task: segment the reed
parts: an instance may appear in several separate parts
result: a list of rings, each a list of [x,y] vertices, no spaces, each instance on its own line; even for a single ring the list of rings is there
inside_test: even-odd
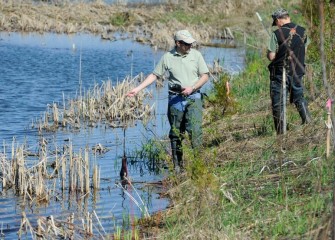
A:
[[[85,154],[85,169],[84,167],[85,171],[85,192],[88,193],[90,192],[90,177],[89,173],[90,175],[89,166],[89,153],[87,148],[86,147]]]
[[[149,121],[150,117],[153,116],[154,105],[144,104],[145,100],[149,93],[145,91],[140,92],[135,98],[130,98],[125,95],[135,86],[134,82],[141,80],[144,76],[140,75],[131,79],[128,77],[114,86],[111,80],[104,81],[101,86],[96,85],[92,88],[83,93],[83,95],[71,100],[60,109],[55,103],[53,105],[51,114],[47,110],[44,114],[43,124],[37,124],[39,130],[54,131],[61,127],[65,127],[78,129],[82,126],[94,127],[99,122],[104,123],[113,128],[134,126],[135,122],[138,120]],[[49,124],[49,114],[53,116]],[[63,103],[65,101],[63,95]]]
[[[89,147],[86,147],[83,154],[81,149],[77,154],[73,152],[72,142],[67,146],[63,146],[64,152],[59,155],[56,145],[55,150],[49,157],[48,142],[43,138],[41,138],[38,145],[38,154],[31,154],[26,148],[26,144],[21,145],[17,144],[15,138],[11,144],[11,158],[7,160],[6,153],[6,146],[4,142],[4,153],[0,153],[0,163],[2,176],[0,179],[3,191],[14,187],[16,195],[23,196],[24,202],[29,201],[36,201],[36,203],[47,202],[57,192],[56,185],[56,179],[60,178],[62,192],[66,189],[71,193],[89,193],[91,188],[95,191],[100,189],[100,169],[97,165],[93,165],[93,174],[90,178],[90,156]],[[54,163],[47,165],[48,158],[52,158]],[[27,155],[31,156],[28,161]]]
[[[53,103],[52,107],[53,115],[53,121],[55,125],[58,125],[59,119],[59,111],[56,103]]]
[[[130,181],[128,180],[129,183],[132,188],[133,189],[134,189],[137,196],[139,200],[139,201],[128,191],[127,190],[121,183],[116,184],[117,187],[121,188],[126,195],[131,199],[131,201],[135,203],[135,204],[140,210],[145,218],[151,217],[146,206],[144,202],[133,185],[132,185]]]
[[[78,160],[77,166],[79,167],[77,169],[78,175],[79,189],[81,193],[84,192],[84,179],[82,163],[83,163],[82,153],[80,149]]]
[[[94,190],[99,189],[100,183],[100,170],[97,165],[95,165],[93,171],[93,183],[92,187]]]
[[[70,192],[74,191],[74,186],[73,183],[74,185],[73,173],[72,175],[73,171],[72,171],[74,164],[73,156],[72,141],[69,145],[69,169],[68,173],[69,179],[69,190]]]

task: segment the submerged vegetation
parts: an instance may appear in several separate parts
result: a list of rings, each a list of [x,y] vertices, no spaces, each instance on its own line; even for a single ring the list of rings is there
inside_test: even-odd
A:
[[[102,33],[108,31],[140,32],[137,37],[144,36],[147,41],[154,46],[165,47],[171,44],[171,33],[178,28],[192,28],[196,38],[203,42],[219,36],[223,29],[228,26],[234,26],[236,36],[243,28],[247,52],[245,69],[242,73],[232,76],[222,73],[215,83],[213,92],[205,99],[206,115],[204,126],[206,143],[200,155],[194,158],[191,148],[185,147],[186,171],[181,175],[171,174],[166,181],[169,187],[166,194],[171,200],[171,207],[155,216],[140,220],[142,238],[163,239],[330,239],[332,229],[334,168],[334,148],[328,157],[326,138],[328,128],[324,125],[327,118],[325,104],[335,88],[333,38],[334,28],[333,19],[335,8],[334,3],[327,0],[324,4],[325,29],[321,31],[320,23],[323,19],[320,14],[318,2],[309,0],[295,1],[276,1],[276,7],[280,4],[291,11],[293,21],[303,23],[309,31],[311,38],[307,59],[308,70],[305,80],[306,91],[313,118],[313,123],[301,127],[299,116],[292,106],[288,106],[288,133],[279,138],[275,134],[270,106],[269,85],[267,66],[268,62],[265,58],[267,36],[260,23],[255,27],[257,19],[254,14],[256,9],[269,16],[274,7],[271,1],[251,1],[247,4],[243,1],[209,1],[205,7],[201,1],[188,1],[180,5],[167,4],[162,6],[151,6],[144,10],[141,5],[137,8],[126,8],[122,6],[107,6],[100,1],[85,5],[73,5],[73,12],[79,11],[79,6],[83,7],[81,18],[86,25],[78,25],[71,14],[50,16],[41,15],[39,19],[20,17],[15,13],[18,7],[10,1],[0,1],[1,9],[0,29],[7,31],[46,31],[41,26],[52,26],[47,30],[70,33],[81,30],[89,30],[84,26],[91,26],[89,32]],[[165,144],[152,141],[143,148],[142,154],[151,159],[157,157],[162,161],[169,161]],[[235,15],[233,19],[225,18],[232,9],[253,19],[252,23]],[[319,49],[321,32],[324,36],[326,58],[322,60]],[[66,4],[60,6],[48,5],[51,9],[50,15],[61,10],[70,6]],[[86,101],[82,101],[78,106],[86,105],[88,109],[99,109],[101,102],[93,107]],[[192,11],[201,12],[206,16],[184,14]],[[114,239],[122,238],[119,227]],[[34,11],[37,7],[27,4],[27,9]],[[42,20],[46,21],[40,26],[34,23]],[[325,60],[326,72],[321,68]],[[326,73],[327,87],[323,78]],[[2,161],[4,166],[9,165],[6,161]],[[84,226],[90,226],[88,219]],[[91,18],[90,12],[95,13]]]

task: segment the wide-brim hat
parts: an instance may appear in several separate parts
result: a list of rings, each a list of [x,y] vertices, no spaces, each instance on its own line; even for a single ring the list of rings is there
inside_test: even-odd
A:
[[[177,41],[182,41],[186,43],[191,44],[197,41],[192,37],[191,33],[187,30],[179,30],[181,31],[177,31],[174,35],[174,40]]]

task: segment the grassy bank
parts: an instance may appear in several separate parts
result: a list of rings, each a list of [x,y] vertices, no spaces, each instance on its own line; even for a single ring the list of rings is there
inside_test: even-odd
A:
[[[269,95],[269,75],[267,71],[268,62],[265,57],[266,39],[255,38],[247,52],[247,66],[244,72],[232,78],[226,75],[221,76],[222,84],[218,84],[222,91],[215,91],[206,110],[205,135],[206,146],[200,159],[195,159],[188,154],[186,172],[182,177],[172,178],[172,186],[168,193],[172,200],[172,207],[166,211],[161,222],[163,228],[158,234],[158,239],[331,239],[331,228],[334,174],[334,155],[326,156],[326,140],[327,130],[325,123],[327,116],[325,105],[328,98],[327,90],[322,80],[322,75],[319,47],[320,39],[318,5],[312,1],[303,1],[304,5],[289,5],[295,12],[291,19],[309,28],[312,43],[307,57],[308,71],[305,78],[306,95],[308,99],[314,122],[308,125],[301,126],[301,120],[294,106],[288,105],[288,134],[281,137],[276,136],[273,126]],[[330,89],[334,89],[333,51],[330,50],[334,40],[331,36],[334,28],[329,22],[335,7],[330,4],[326,4],[325,12],[326,20],[325,34],[328,84]],[[231,86],[230,100],[223,94],[225,83],[229,79]]]

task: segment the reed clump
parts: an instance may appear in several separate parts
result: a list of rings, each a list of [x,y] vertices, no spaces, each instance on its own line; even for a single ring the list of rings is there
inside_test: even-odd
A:
[[[75,239],[90,238],[94,239],[103,238],[108,238],[108,234],[105,231],[103,227],[99,218],[94,210],[91,212],[86,212],[84,215],[71,213],[64,219],[57,219],[52,215],[45,217],[39,217],[36,222],[37,223],[32,223],[28,218],[25,212],[22,212],[21,224],[18,232],[19,238],[24,233],[29,232],[31,237],[34,239]],[[97,230],[95,234],[93,231],[93,228]]]
[[[71,141],[68,145],[63,146],[64,151],[59,154],[57,150],[52,153],[48,150],[47,141],[42,138],[39,145],[38,153],[29,155],[29,151],[24,144],[19,146],[13,139],[10,157],[6,157],[9,155],[5,147],[0,159],[1,169],[1,177],[0,181],[3,191],[10,189],[14,189],[16,194],[23,197],[24,202],[26,201],[40,203],[49,201],[49,199],[57,195],[57,191],[55,183],[56,179],[60,179],[62,192],[68,189],[69,193],[81,194],[86,194],[90,193],[91,189],[95,191],[100,189],[100,168],[95,164],[90,164],[90,149],[87,147],[77,153],[74,152]]]
[[[149,95],[148,91],[142,91],[133,98],[127,97],[127,93],[133,88],[136,81],[142,81],[142,74],[132,79],[127,78],[113,86],[112,81],[108,80],[104,82],[100,86],[96,84],[93,88],[83,93],[83,95],[71,100],[67,103],[63,102],[63,108],[54,103],[52,107],[48,107],[47,111],[43,115],[44,117],[38,121],[37,127],[41,133],[41,131],[55,131],[59,128],[69,128],[78,129],[85,126],[91,127],[96,126],[100,123],[113,128],[125,128],[133,126],[139,120],[147,123],[153,115],[154,106],[144,102]]]

